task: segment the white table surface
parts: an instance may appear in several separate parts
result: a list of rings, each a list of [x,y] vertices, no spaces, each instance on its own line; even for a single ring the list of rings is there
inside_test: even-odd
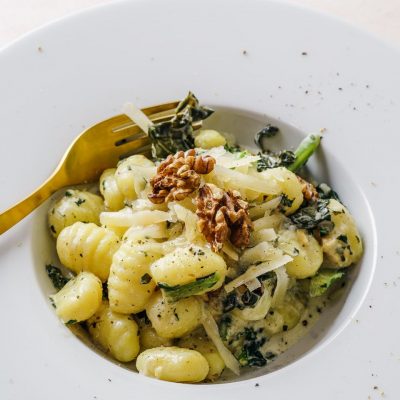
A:
[[[400,0],[291,0],[292,2],[331,14],[347,21],[383,39],[396,45],[400,45]],[[110,0],[0,0],[0,48],[22,35],[50,21],[95,5],[104,4]]]

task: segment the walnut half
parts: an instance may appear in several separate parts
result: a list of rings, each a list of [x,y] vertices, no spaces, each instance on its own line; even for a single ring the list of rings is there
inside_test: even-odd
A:
[[[157,204],[174,200],[178,201],[182,200],[200,187],[200,178],[199,174],[208,174],[214,169],[215,163],[215,159],[210,156],[196,156],[194,148],[186,152],[180,151],[173,155],[169,155],[158,167],[156,176],[151,179],[151,184],[154,190],[147,196],[152,202]]]
[[[226,192],[211,184],[205,184],[199,191],[197,199],[197,208],[196,213],[199,217],[198,228],[204,235],[214,251],[218,251],[222,248],[224,243],[229,239],[234,246],[241,248],[248,246],[252,227],[252,222],[248,214],[248,203],[241,199],[239,192],[235,191],[230,191]]]
[[[309,201],[314,202],[318,200],[319,195],[314,185],[298,176],[297,177],[302,186],[302,192],[305,200]]]

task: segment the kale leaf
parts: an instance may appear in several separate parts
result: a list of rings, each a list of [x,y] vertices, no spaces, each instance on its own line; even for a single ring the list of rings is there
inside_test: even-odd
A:
[[[290,220],[299,228],[308,230],[319,229],[320,236],[324,236],[328,234],[334,227],[328,207],[329,199],[318,199],[317,201],[311,204],[301,208],[293,214],[289,216]]]
[[[264,152],[265,150],[262,142],[264,137],[265,138],[270,138],[276,136],[279,132],[279,128],[270,124],[267,124],[264,128],[257,132],[254,139],[256,145]]]
[[[186,98],[180,102],[177,107],[175,116],[171,120],[155,124],[149,128],[148,134],[152,142],[152,155],[154,159],[162,159],[181,150],[185,151],[194,148],[193,124],[209,117],[214,111],[208,107],[200,106],[198,100],[193,93],[189,92]]]
[[[58,290],[62,289],[65,285],[70,279],[64,276],[59,268],[50,264],[49,264],[47,265],[46,266],[46,271],[48,276],[52,282],[53,286]]]

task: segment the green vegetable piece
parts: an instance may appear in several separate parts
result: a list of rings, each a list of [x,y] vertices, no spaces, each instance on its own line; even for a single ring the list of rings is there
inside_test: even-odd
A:
[[[48,276],[52,282],[53,286],[58,290],[62,289],[65,285],[70,279],[64,276],[59,268],[54,266],[50,264],[46,265],[46,271]]]
[[[323,200],[319,199],[318,201],[308,206],[301,208],[289,217],[296,226],[301,229],[308,229],[308,230],[317,228],[320,223],[324,221],[331,221],[331,217],[330,212],[328,208],[329,200]]]
[[[207,289],[211,288],[219,281],[219,277],[218,273],[213,273],[204,277],[198,278],[194,281],[187,284],[181,285],[170,286],[167,284],[162,283],[158,283],[158,285],[162,290],[168,301],[173,302],[177,301],[181,299],[195,295]]]
[[[152,142],[152,155],[154,159],[162,159],[181,150],[185,151],[195,147],[194,143],[193,128],[193,123],[203,120],[209,117],[214,111],[208,107],[200,106],[198,100],[190,91],[187,96],[177,107],[175,116],[171,120],[155,124],[151,126],[148,132],[150,138]]]
[[[303,166],[314,152],[315,152],[319,145],[321,140],[321,135],[310,134],[302,141],[294,153],[295,157],[295,161],[287,167],[290,171],[294,172]]]
[[[264,128],[257,132],[254,139],[256,145],[263,151],[265,151],[264,147],[262,142],[263,138],[271,138],[275,136],[279,133],[279,128],[271,125],[272,124],[267,124]]]
[[[264,153],[260,153],[257,155],[261,158],[257,162],[257,171],[259,172],[263,171],[267,169],[281,167],[287,167],[293,163],[296,159],[295,155],[292,151],[288,150],[284,150],[279,152],[273,153],[275,152],[268,151]]]
[[[315,276],[311,278],[309,291],[310,297],[317,297],[323,295],[328,289],[334,283],[340,279],[345,275],[345,271],[339,270],[323,269],[318,272]]]

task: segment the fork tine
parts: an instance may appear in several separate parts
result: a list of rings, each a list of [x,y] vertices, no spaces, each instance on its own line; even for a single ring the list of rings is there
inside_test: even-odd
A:
[[[119,160],[121,160],[130,156],[137,154],[142,154],[147,156],[151,154],[151,143],[149,143],[139,147],[137,145],[135,146],[131,146],[131,148],[124,148],[124,152],[119,155]]]

